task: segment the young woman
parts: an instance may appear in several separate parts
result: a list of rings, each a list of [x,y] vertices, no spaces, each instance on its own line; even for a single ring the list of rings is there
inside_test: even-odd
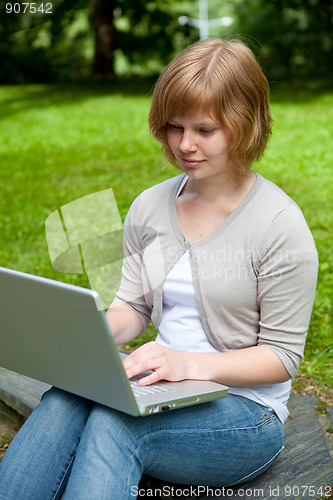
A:
[[[149,123],[153,136],[162,143],[168,160],[181,170],[181,174],[143,192],[131,206],[124,226],[124,262],[122,279],[117,296],[106,315],[117,342],[122,343],[138,335],[152,320],[158,329],[157,341],[148,343],[129,355],[124,363],[128,378],[151,369],[152,374],[140,380],[145,386],[159,380],[203,379],[220,382],[230,387],[228,397],[213,402],[143,418],[132,417],[56,389],[49,390],[7,451],[0,468],[0,500],[45,500],[59,498],[66,487],[65,500],[133,498],[142,473],[176,483],[227,486],[251,480],[271,466],[283,447],[283,424],[288,415],[287,404],[291,383],[301,360],[316,287],[317,255],[312,237],[299,208],[284,192],[250,168],[262,156],[271,132],[271,119],[268,101],[268,83],[250,50],[240,42],[209,39],[190,46],[177,56],[164,71],[156,84],[149,116]]]

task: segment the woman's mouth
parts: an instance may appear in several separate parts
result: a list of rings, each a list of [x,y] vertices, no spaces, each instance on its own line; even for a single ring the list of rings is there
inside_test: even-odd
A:
[[[199,165],[203,160],[189,159],[182,158],[182,162],[184,166],[189,167],[195,167]]]

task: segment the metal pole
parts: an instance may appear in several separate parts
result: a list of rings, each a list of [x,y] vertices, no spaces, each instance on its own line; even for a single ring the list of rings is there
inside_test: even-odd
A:
[[[199,28],[200,40],[206,39],[209,38],[209,32],[208,11],[208,0],[199,0]]]
[[[198,29],[199,31],[200,40],[203,40],[209,38],[209,27],[222,26],[229,26],[233,23],[233,19],[230,17],[225,17],[209,20],[208,17],[208,0],[199,0],[199,20],[195,19],[185,16],[181,16],[177,19],[181,25],[187,24],[194,27]]]

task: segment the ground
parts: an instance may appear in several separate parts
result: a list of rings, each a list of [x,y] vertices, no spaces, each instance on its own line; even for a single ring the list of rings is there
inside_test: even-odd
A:
[[[0,401],[0,460],[1,460],[12,439],[14,438],[21,425],[23,424],[24,420],[17,412],[13,410]]]

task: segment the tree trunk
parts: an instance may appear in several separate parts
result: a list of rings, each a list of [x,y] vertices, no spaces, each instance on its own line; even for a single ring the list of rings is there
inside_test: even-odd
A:
[[[91,0],[91,14],[95,37],[95,51],[93,65],[93,76],[98,79],[114,78],[114,57],[113,53],[114,47],[114,35],[113,16],[116,0]]]

